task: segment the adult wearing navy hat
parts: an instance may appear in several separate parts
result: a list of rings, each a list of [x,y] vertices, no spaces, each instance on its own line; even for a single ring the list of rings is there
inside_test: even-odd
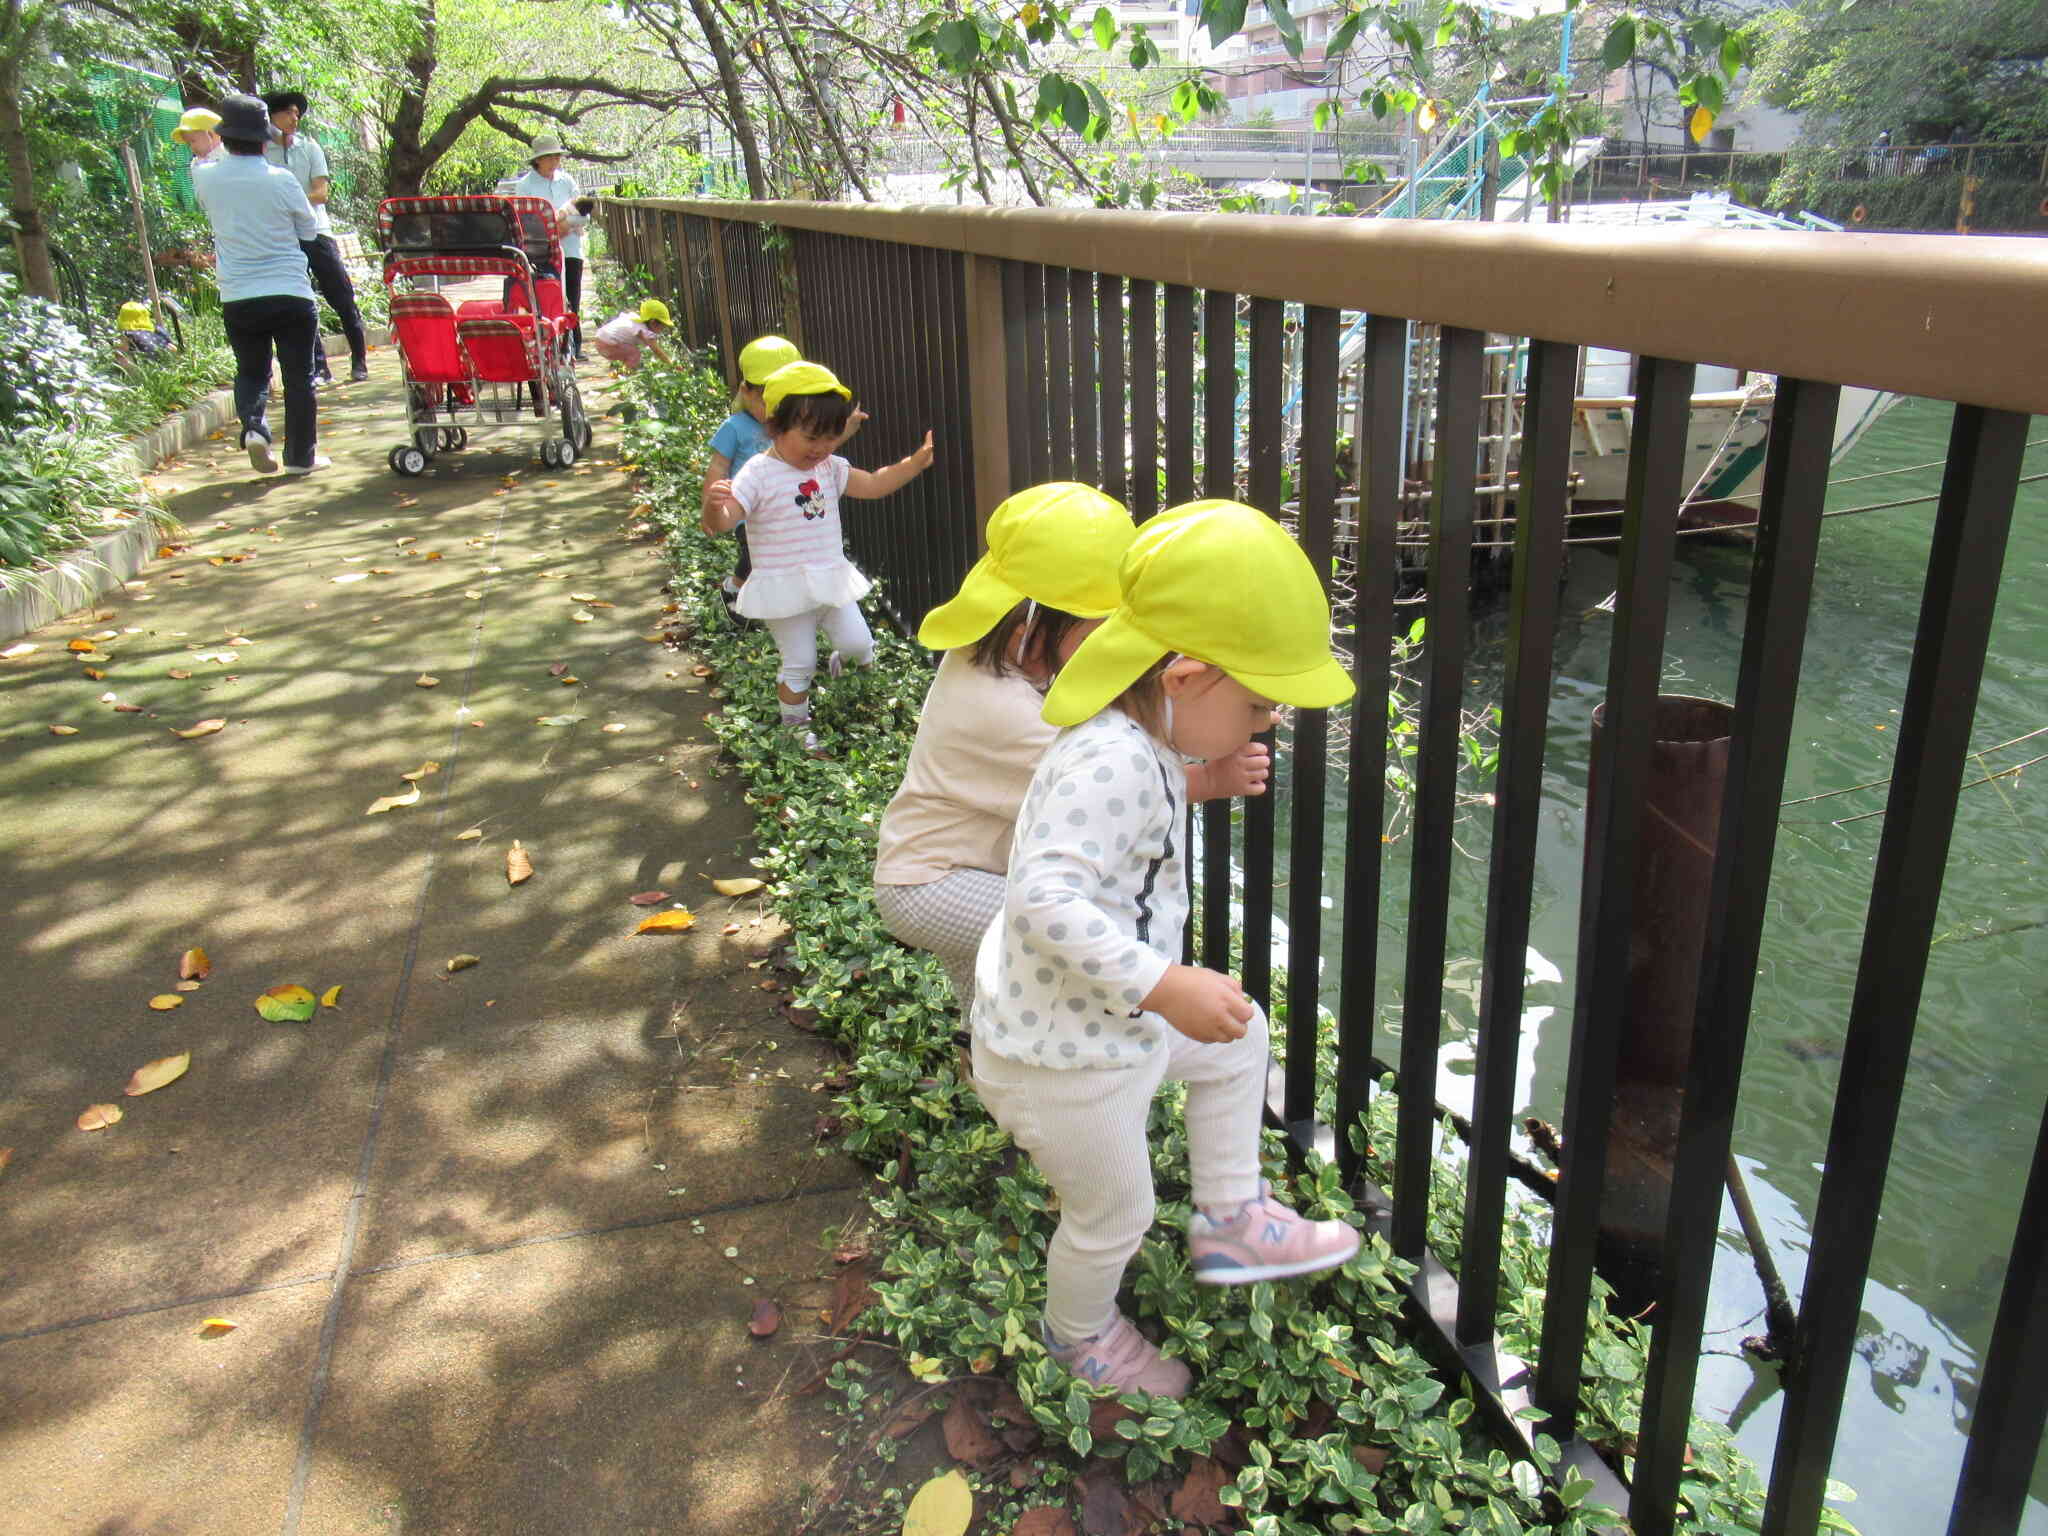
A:
[[[262,158],[273,127],[264,101],[249,95],[232,95],[220,103],[218,131],[229,155],[194,180],[194,193],[213,230],[224,325],[238,364],[233,395],[242,426],[241,442],[255,468],[268,473],[279,467],[265,413],[274,351],[283,378],[286,472],[304,475],[329,465],[317,452],[317,428],[311,364],[318,341],[318,322],[303,244],[317,233],[313,210],[296,177]]]
[[[299,181],[313,210],[318,232],[305,251],[316,287],[340,322],[351,352],[351,382],[367,381],[366,336],[351,280],[344,266],[327,207],[332,178],[324,149],[316,140],[297,131],[308,110],[308,99],[301,91],[268,92],[263,99],[278,136],[265,148],[265,159],[290,171]],[[324,352],[315,349],[315,375],[321,381],[332,381]]]

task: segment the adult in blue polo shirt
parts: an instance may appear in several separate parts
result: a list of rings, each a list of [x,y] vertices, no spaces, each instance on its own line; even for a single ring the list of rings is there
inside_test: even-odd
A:
[[[263,98],[277,134],[265,148],[265,159],[292,172],[306,193],[316,221],[317,234],[305,251],[316,289],[336,315],[351,351],[351,382],[367,381],[366,337],[353,286],[336,240],[327,206],[332,180],[324,148],[315,139],[297,132],[308,107],[307,97],[299,91],[270,92]],[[331,378],[324,352],[315,350],[315,374],[323,383]]]
[[[269,473],[279,467],[265,413],[274,353],[283,378],[286,472],[305,475],[330,463],[318,454],[312,361],[318,338],[318,324],[303,242],[312,241],[318,227],[304,190],[290,171],[268,164],[262,155],[272,129],[264,101],[249,95],[231,95],[220,103],[218,131],[229,156],[194,179],[194,193],[215,234],[217,276],[226,333],[238,362],[233,395],[242,426],[241,442],[256,469]]]

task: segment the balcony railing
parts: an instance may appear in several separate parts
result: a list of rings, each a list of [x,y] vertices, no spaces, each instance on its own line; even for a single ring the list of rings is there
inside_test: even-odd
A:
[[[1896,727],[1892,787],[1876,858],[1765,1517],[1768,1536],[1816,1530],[1841,1414],[2031,413],[2048,412],[2048,373],[2016,338],[2048,335],[2048,244],[2018,239],[1794,234],[1075,212],[640,202],[605,205],[612,251],[676,304],[690,338],[726,360],[757,331],[782,330],[862,383],[876,417],[936,429],[936,469],[849,527],[862,565],[884,574],[905,620],[950,594],[975,551],[979,519],[1015,487],[1057,477],[1098,483],[1143,517],[1196,495],[1234,496],[1291,521],[1318,570],[1346,570],[1337,619],[1356,636],[1341,856],[1328,879],[1340,916],[1334,1128],[1315,1117],[1330,721],[1307,713],[1291,735],[1292,818],[1279,826],[1270,798],[1204,812],[1199,898],[1203,962],[1225,967],[1238,915],[1247,991],[1287,1010],[1285,1072],[1271,1114],[1297,1145],[1360,1167],[1348,1135],[1373,1085],[1390,638],[1413,621],[1394,591],[1409,325],[1435,325],[1436,477],[1429,508],[1428,633],[1413,821],[1392,1191],[1365,1194],[1394,1251],[1418,1264],[1411,1307],[1447,1369],[1467,1375],[1510,1446],[1545,1428],[1642,1536],[1673,1530],[1758,961],[1841,386],[1866,386],[1955,403],[1914,642]],[[1698,983],[1675,1027],[1691,1038],[1631,1485],[1575,1435],[1635,917],[1632,872],[1648,828],[1643,793],[1659,696],[1694,366],[1708,361],[1777,376]],[[1524,978],[1546,735],[1580,348],[1591,345],[1639,357],[1605,706],[1591,771],[1604,790],[1589,813],[1563,1131],[1540,1346],[1527,1362],[1501,1348],[1496,1310]],[[1488,337],[1529,338],[1513,531],[1514,554],[1461,1255],[1450,1270],[1426,1246],[1463,678],[1469,654],[1469,570],[1479,456]],[[2042,1123],[1953,1506],[1952,1536],[2017,1532],[2047,1408],[2048,1120]],[[1343,312],[1369,314],[1356,415],[1339,414]],[[1284,346],[1298,346],[1301,429],[1286,498]],[[1276,851],[1287,858],[1284,966],[1272,967]],[[1357,489],[1353,544],[1339,561],[1340,470]],[[1342,430],[1355,431],[1356,463],[1339,463]]]

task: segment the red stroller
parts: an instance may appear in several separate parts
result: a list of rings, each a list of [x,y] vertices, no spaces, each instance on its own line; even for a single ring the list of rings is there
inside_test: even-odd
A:
[[[392,449],[387,462],[400,475],[421,475],[438,452],[462,450],[472,429],[540,429],[542,461],[550,467],[570,466],[592,440],[569,354],[575,318],[566,311],[561,284],[562,260],[552,207],[542,199],[491,195],[387,198],[378,211],[392,324],[406,387],[408,441]],[[439,279],[501,278],[502,298],[471,298],[456,308],[438,288]]]

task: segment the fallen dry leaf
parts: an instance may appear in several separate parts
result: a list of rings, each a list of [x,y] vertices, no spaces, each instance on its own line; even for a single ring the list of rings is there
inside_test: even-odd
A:
[[[682,931],[694,926],[696,916],[685,909],[677,909],[656,914],[646,919],[634,929],[635,933],[666,932]]]
[[[367,579],[367,572],[350,572],[330,578],[331,582],[335,584],[346,584],[361,581]]]
[[[954,1470],[928,1480],[918,1491],[905,1511],[901,1536],[962,1536],[973,1519],[974,1511],[973,1493],[963,1474]]]
[[[75,653],[92,653],[96,648],[94,642],[88,639],[77,638],[68,642],[67,649]]]
[[[0,1148],[0,1173],[4,1173],[6,1168],[12,1160],[14,1148],[10,1146]]]
[[[583,623],[592,622],[594,617],[589,611],[580,610],[570,616],[572,622]]]
[[[369,815],[384,813],[394,808],[414,805],[421,797],[421,790],[416,782],[408,791],[400,794],[380,797],[369,806],[364,814]]]
[[[133,1073],[124,1091],[127,1096],[138,1096],[152,1092],[176,1080],[185,1074],[190,1064],[190,1051],[148,1062]]]
[[[181,957],[179,967],[179,978],[189,980],[203,980],[210,974],[211,962],[205,950],[199,946],[186,950]]]
[[[658,905],[669,899],[669,892],[662,890],[650,890],[632,895],[629,900],[632,904],[644,906]]]
[[[423,673],[416,680],[415,687],[424,688],[431,688],[439,686],[440,680],[436,677]]]
[[[979,1410],[971,1403],[966,1393],[955,1394],[942,1420],[942,1431],[948,1453],[955,1461],[976,1467],[984,1466],[1002,1454],[1002,1446],[989,1431]]]
[[[99,696],[97,701],[102,703],[109,704],[117,702],[118,696],[115,692],[109,691]]]
[[[200,990],[202,983],[197,980],[182,980],[174,984],[174,991],[182,993],[194,992]]]
[[[1185,1477],[1171,1499],[1171,1513],[1180,1520],[1211,1525],[1220,1525],[1228,1518],[1226,1509],[1217,1496],[1223,1486],[1233,1481],[1232,1474],[1217,1462],[1205,1456],[1195,1456]]]
[[[480,963],[480,957],[472,954],[459,954],[446,961],[446,972],[452,973],[476,966]]]
[[[729,897],[738,897],[763,889],[765,882],[760,879],[749,877],[714,879],[712,883],[715,891]]]
[[[601,728],[601,732],[611,734],[624,732],[627,728],[625,724],[617,722],[604,724]]]
[[[117,1104],[93,1104],[80,1114],[76,1122],[79,1130],[94,1131],[109,1127],[123,1118],[123,1112]]]
[[[112,705],[113,712],[132,713],[144,713],[144,707],[136,704],[123,702]]]
[[[50,734],[60,736],[70,736],[79,734],[78,728],[69,725],[53,724],[47,728]]]
[[[568,594],[571,601],[588,603],[597,601],[596,595],[587,593],[572,593]]]
[[[21,642],[9,647],[0,653],[0,659],[18,659],[34,652],[38,647],[35,643]]]
[[[565,674],[558,679],[563,686],[573,686],[580,683],[580,679],[572,674]]]
[[[223,717],[201,721],[188,729],[173,729],[172,734],[184,739],[192,739],[211,735],[223,730],[227,722]]]
[[[707,678],[715,675],[715,669],[707,665],[700,664],[692,667],[691,671],[693,676],[701,678]]]
[[[189,670],[177,669],[170,669],[167,674],[170,678],[178,680],[185,680],[190,678],[192,674]]]
[[[202,1337],[219,1337],[239,1327],[236,1321],[219,1317],[211,1317],[202,1320],[198,1327]]]
[[[417,783],[418,781],[439,771],[440,765],[437,760],[426,760],[419,769],[398,776],[404,781]]]
[[[545,726],[560,727],[571,726],[587,717],[580,714],[562,714],[535,718],[537,723]]]
[[[1023,1512],[1012,1528],[1012,1536],[1079,1536],[1068,1512],[1060,1506],[1042,1505]]]
[[[473,827],[456,835],[454,840],[476,840],[481,838],[483,834],[481,827]]]
[[[182,1006],[185,998],[174,993],[153,995],[148,1001],[148,1006],[153,1010],[166,1012]]]
[[[568,663],[556,662],[547,667],[550,674],[557,677],[563,676],[568,670]]]
[[[312,1018],[316,1005],[314,995],[305,987],[293,984],[285,984],[268,989],[257,998],[254,1005],[260,1016],[271,1023],[304,1022]]]
[[[756,1303],[749,1325],[749,1332],[756,1337],[769,1337],[779,1329],[782,1318],[781,1308],[776,1302],[764,1298]]]
[[[535,872],[532,862],[519,841],[515,839],[507,852],[507,873],[508,885],[516,886],[532,878]]]
[[[83,668],[83,677],[94,681],[103,680],[107,675],[104,670],[91,667]]]

